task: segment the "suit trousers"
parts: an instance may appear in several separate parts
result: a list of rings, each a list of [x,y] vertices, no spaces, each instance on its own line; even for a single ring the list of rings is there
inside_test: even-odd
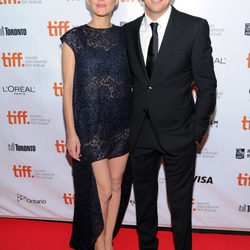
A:
[[[130,155],[132,169],[134,190],[136,206],[137,232],[138,232],[140,250],[154,250],[158,249],[158,240],[156,236],[158,227],[157,201],[158,193],[158,176],[161,160],[163,160],[164,169],[165,173],[167,194],[171,216],[174,238],[175,250],[191,250],[192,225],[191,224],[192,202],[193,184],[195,168],[196,150],[196,145],[195,140],[183,149],[175,152],[168,152],[161,146],[153,129],[150,118],[145,118],[142,128],[134,149]]]

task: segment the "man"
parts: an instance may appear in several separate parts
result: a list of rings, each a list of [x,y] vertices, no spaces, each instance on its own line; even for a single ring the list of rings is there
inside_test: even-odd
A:
[[[212,50],[209,35],[209,27],[206,20],[179,12],[170,4],[170,0],[144,0],[145,6],[145,14],[137,19],[125,25],[124,29],[131,69],[134,79],[133,94],[131,110],[130,132],[131,138],[131,159],[136,206],[137,228],[139,239],[140,250],[155,250],[158,246],[158,240],[156,236],[158,223],[157,216],[158,172],[161,158],[163,159],[169,204],[173,228],[175,250],[191,250],[191,226],[192,196],[196,154],[196,144],[200,143],[208,127],[210,117],[214,110],[216,99],[216,80],[213,67]],[[193,81],[197,88],[197,98],[195,104],[192,94],[192,86]]]

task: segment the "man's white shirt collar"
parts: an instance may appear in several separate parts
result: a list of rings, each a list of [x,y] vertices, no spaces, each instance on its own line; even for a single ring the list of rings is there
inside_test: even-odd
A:
[[[170,16],[172,8],[171,4],[166,11],[161,17],[160,15],[160,18],[155,21],[152,20],[146,13],[145,11],[145,15],[143,21],[143,25],[145,29],[146,30],[151,29],[150,24],[151,23],[153,22],[157,22],[159,26],[158,25],[158,29],[164,29],[164,31],[168,23]]]

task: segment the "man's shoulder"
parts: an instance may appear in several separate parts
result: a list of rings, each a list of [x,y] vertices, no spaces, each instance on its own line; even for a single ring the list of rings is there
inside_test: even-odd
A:
[[[143,16],[143,15],[139,17],[123,25],[123,26],[125,30],[135,27],[141,23]]]
[[[171,10],[173,11],[176,18],[178,20],[186,24],[198,24],[204,21],[206,19],[196,16],[183,12],[180,11],[174,8]]]

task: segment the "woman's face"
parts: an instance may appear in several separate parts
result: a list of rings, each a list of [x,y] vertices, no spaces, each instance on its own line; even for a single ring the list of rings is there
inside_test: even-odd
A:
[[[116,4],[117,4],[117,0],[87,0],[88,5],[89,5],[91,10],[93,14],[100,17],[111,16],[112,13]]]

